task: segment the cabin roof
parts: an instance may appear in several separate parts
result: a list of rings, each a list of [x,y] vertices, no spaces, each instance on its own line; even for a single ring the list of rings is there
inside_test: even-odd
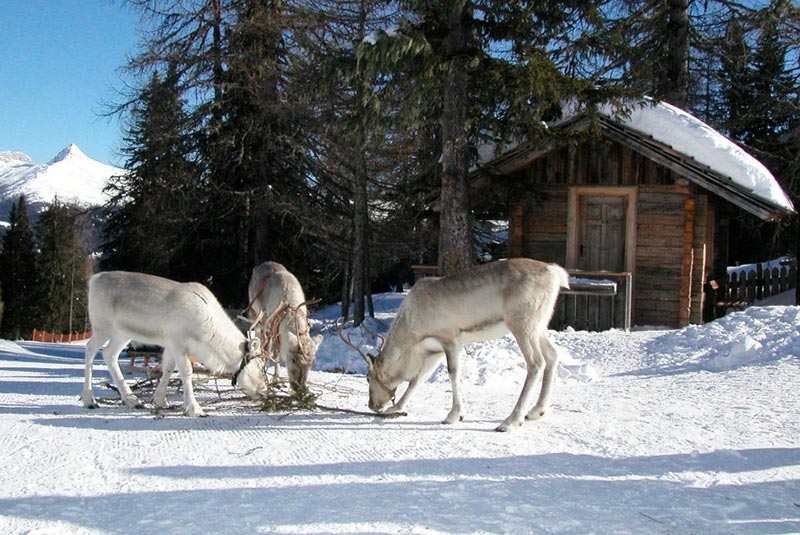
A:
[[[666,103],[649,100],[628,106],[626,112],[617,113],[612,105],[604,105],[597,108],[596,124],[603,135],[625,145],[745,210],[763,219],[772,219],[795,211],[793,204],[770,171],[749,153],[712,128],[690,114]],[[480,165],[480,169],[491,174],[511,174],[559,147],[558,142],[554,140],[541,145],[519,145]],[[586,111],[575,111],[550,127],[557,129],[587,130],[593,123]]]

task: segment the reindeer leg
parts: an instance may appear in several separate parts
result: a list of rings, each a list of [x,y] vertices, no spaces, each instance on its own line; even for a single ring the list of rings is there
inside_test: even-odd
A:
[[[539,349],[533,340],[534,337],[538,336],[538,333],[531,333],[531,327],[523,326],[509,326],[516,339],[527,365],[527,371],[526,378],[521,393],[515,406],[511,413],[495,430],[503,432],[511,430],[521,426],[523,422],[523,416],[524,412],[529,405],[533,387],[538,379],[539,372],[544,364],[544,359],[539,352]]]
[[[549,407],[549,400],[555,375],[557,369],[558,353],[555,347],[549,339],[546,332],[540,331],[539,335],[535,340],[544,359],[544,374],[539,398],[536,404],[527,415],[525,419],[532,420],[539,419],[545,415]]]
[[[85,378],[83,390],[81,396],[82,403],[85,408],[97,408],[97,403],[93,391],[92,383],[93,363],[97,352],[105,341],[102,336],[96,329],[94,334],[87,343],[85,354]]]
[[[102,352],[104,360],[113,381],[118,390],[122,400],[126,407],[131,408],[144,408],[140,399],[134,395],[125,381],[120,368],[118,360],[119,355],[128,344],[130,339],[112,339]]]
[[[193,393],[192,374],[192,366],[190,361],[185,352],[175,353],[175,359],[178,372],[181,379],[184,390],[183,410],[186,415],[192,417],[205,417],[206,413],[202,409],[198,403]]]
[[[280,380],[280,357],[267,359],[272,363],[273,367],[273,371],[272,384],[276,386]]]
[[[398,402],[384,412],[387,414],[403,412],[408,401],[418,385],[427,380],[430,375],[437,367],[443,354],[437,353],[429,356],[425,358],[423,364],[418,373],[410,382],[408,386]]]
[[[162,374],[154,393],[153,400],[154,405],[159,408],[169,408],[169,403],[166,398],[166,392],[171,375],[175,368],[175,358],[172,352],[165,347],[161,356],[161,372]]]
[[[460,387],[460,360],[462,348],[451,343],[447,343],[444,348],[451,385],[452,395],[452,407],[448,415],[443,421],[444,424],[453,424],[463,420]]]

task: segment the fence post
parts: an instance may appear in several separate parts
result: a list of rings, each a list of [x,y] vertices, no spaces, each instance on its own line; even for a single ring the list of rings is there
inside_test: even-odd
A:
[[[747,277],[746,288],[747,286],[746,295],[746,303],[749,304],[753,302],[757,299],[758,288],[758,284],[757,273],[754,271],[750,271]]]
[[[764,273],[763,264],[759,263],[756,265],[755,278],[755,299],[762,299],[765,297],[764,292]]]

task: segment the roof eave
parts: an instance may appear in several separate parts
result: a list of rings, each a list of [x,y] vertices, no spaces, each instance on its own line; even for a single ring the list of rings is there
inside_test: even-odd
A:
[[[774,204],[755,195],[750,191],[738,185],[729,177],[725,176],[660,142],[609,118],[599,116],[596,120],[602,134],[636,151],[683,176],[687,179],[763,220],[776,220],[796,212],[785,207]],[[507,175],[525,167],[535,160],[562,146],[555,138],[542,145],[534,146],[530,144],[521,145],[490,161],[476,169],[472,174],[486,174],[498,176]],[[582,131],[587,129],[593,124],[591,118],[585,115],[555,127],[560,130]]]

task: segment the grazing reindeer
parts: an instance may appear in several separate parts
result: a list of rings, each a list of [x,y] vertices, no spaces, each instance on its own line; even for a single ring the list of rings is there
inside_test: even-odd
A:
[[[270,321],[263,322],[262,333],[265,348],[278,349],[279,357],[287,366],[291,388],[296,392],[305,388],[308,374],[316,359],[316,353],[323,337],[319,335],[311,337],[308,321],[307,302],[303,290],[297,278],[282,265],[275,262],[266,262],[256,266],[253,270],[249,285],[249,293],[250,305],[247,311],[253,319],[260,313],[268,314],[274,318]],[[278,365],[276,361],[273,381],[278,379]]]
[[[465,344],[497,338],[510,331],[514,335],[527,364],[527,376],[517,403],[510,415],[497,427],[497,431],[506,431],[522,425],[524,412],[529,405],[532,390],[540,372],[544,372],[539,400],[525,418],[538,419],[546,413],[557,362],[557,351],[548,338],[547,330],[560,289],[568,287],[568,274],[560,266],[529,259],[518,258],[482,265],[445,278],[425,278],[417,282],[401,305],[378,356],[362,355],[368,363],[369,405],[373,411],[381,411],[390,401],[394,404],[387,412],[401,412],[418,384],[425,379],[445,355],[452,388],[452,408],[443,423],[452,424],[463,419],[459,382],[460,356]],[[404,381],[411,381],[399,402],[394,403],[396,388]]]
[[[268,391],[264,371],[265,360],[260,354],[258,343],[252,344],[233,323],[210,291],[200,283],[181,283],[146,274],[123,272],[104,272],[91,276],[88,285],[88,308],[93,334],[86,346],[85,363],[85,380],[82,396],[83,406],[94,409],[97,405],[92,389],[92,365],[97,351],[107,343],[102,352],[105,363],[125,405],[130,408],[142,407],[141,402],[125,383],[118,362],[119,354],[131,340],[163,347],[162,364],[162,376],[154,394],[153,402],[158,407],[167,408],[166,390],[172,371],[177,367],[184,389],[183,411],[187,416],[206,416],[194,396],[191,378],[192,369],[189,354],[214,373],[233,373],[235,382],[252,398],[256,399]]]

